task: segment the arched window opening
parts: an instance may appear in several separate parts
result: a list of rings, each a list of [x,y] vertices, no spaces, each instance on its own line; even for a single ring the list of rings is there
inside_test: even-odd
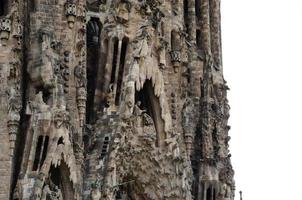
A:
[[[118,106],[120,101],[120,97],[122,86],[124,73],[124,69],[125,63],[127,52],[128,42],[128,38],[124,38],[122,42],[121,54],[120,59],[120,63],[118,75],[117,86],[115,100],[115,105],[117,105]]]
[[[183,12],[184,22],[187,32],[190,30],[188,30],[189,28],[189,22],[190,24],[189,19],[189,14],[188,16],[189,9],[188,0],[183,0]]]
[[[38,139],[36,148],[34,161],[32,171],[36,171],[38,169],[39,165],[40,157],[42,149],[43,140],[44,138],[43,136],[39,136]]]
[[[98,69],[98,68],[100,61],[99,56],[100,58],[100,42],[101,26],[100,22],[98,18],[91,18],[91,19],[87,24],[87,78],[87,92],[86,113],[86,119],[88,123],[91,121],[94,115],[93,111],[95,94]]]
[[[163,143],[163,142],[166,138],[165,132],[164,129],[164,122],[161,116],[161,108],[159,100],[159,98],[155,96],[154,91],[151,80],[147,80],[144,85],[143,89],[141,89],[138,93],[137,91],[135,97],[136,105],[139,101],[140,103],[140,109],[145,110],[148,115],[152,118],[155,126],[157,137],[157,141],[156,143],[158,146]]]

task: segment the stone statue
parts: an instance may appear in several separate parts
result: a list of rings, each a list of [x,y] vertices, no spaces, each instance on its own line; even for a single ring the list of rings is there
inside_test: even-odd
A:
[[[15,87],[9,87],[11,88],[7,91],[8,99],[8,113],[10,114],[15,113],[19,113],[21,110],[21,96],[18,90],[17,91]]]
[[[46,112],[48,112],[50,107],[44,102],[43,97],[43,93],[41,91],[37,94],[36,94],[33,104],[34,110],[41,113]]]
[[[138,31],[137,34],[136,38],[134,42],[134,50],[133,54],[134,58],[138,59],[142,58],[143,59],[148,56],[149,52],[149,40],[151,39],[151,35],[153,30],[151,26],[147,20],[141,27]]]
[[[146,110],[142,110],[140,107],[141,105],[141,101],[138,101],[135,105],[133,111],[134,116],[140,116],[144,113],[146,113]]]
[[[130,2],[121,2],[118,4],[117,11],[117,19],[120,23],[124,23],[128,22],[129,18],[129,14],[131,7],[131,6]]]
[[[79,65],[76,66],[74,70],[74,74],[76,79],[76,85],[78,88],[81,87],[86,87],[87,83],[85,70],[80,62]]]

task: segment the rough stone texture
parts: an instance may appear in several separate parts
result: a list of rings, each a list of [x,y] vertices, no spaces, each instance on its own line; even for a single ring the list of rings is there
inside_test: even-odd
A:
[[[222,74],[220,15],[220,0],[70,0],[2,0],[0,4],[0,147],[0,200],[64,199],[107,200],[233,200],[235,189],[228,145],[229,140],[228,131],[229,106],[226,96],[228,88]]]

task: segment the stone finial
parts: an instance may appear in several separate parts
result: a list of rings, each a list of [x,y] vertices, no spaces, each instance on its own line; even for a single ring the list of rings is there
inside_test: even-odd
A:
[[[9,136],[10,146],[10,155],[13,156],[14,152],[16,137],[18,130],[20,118],[21,104],[21,99],[20,101],[21,96],[19,92],[16,88],[13,87],[12,86],[8,92],[8,119],[7,124]]]
[[[71,2],[67,2],[65,6],[65,14],[67,18],[69,28],[71,28],[71,30],[74,26],[75,21],[77,14],[77,8],[76,4]]]

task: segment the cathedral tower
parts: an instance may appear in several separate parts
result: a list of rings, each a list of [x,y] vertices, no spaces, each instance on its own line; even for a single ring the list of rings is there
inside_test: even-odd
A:
[[[0,4],[0,117],[0,200],[46,200],[50,199],[67,200],[194,200],[233,200],[235,188],[228,144],[229,140],[228,131],[229,105],[226,97],[228,88],[223,77],[221,45],[220,8],[220,0],[21,0],[2,0]]]

